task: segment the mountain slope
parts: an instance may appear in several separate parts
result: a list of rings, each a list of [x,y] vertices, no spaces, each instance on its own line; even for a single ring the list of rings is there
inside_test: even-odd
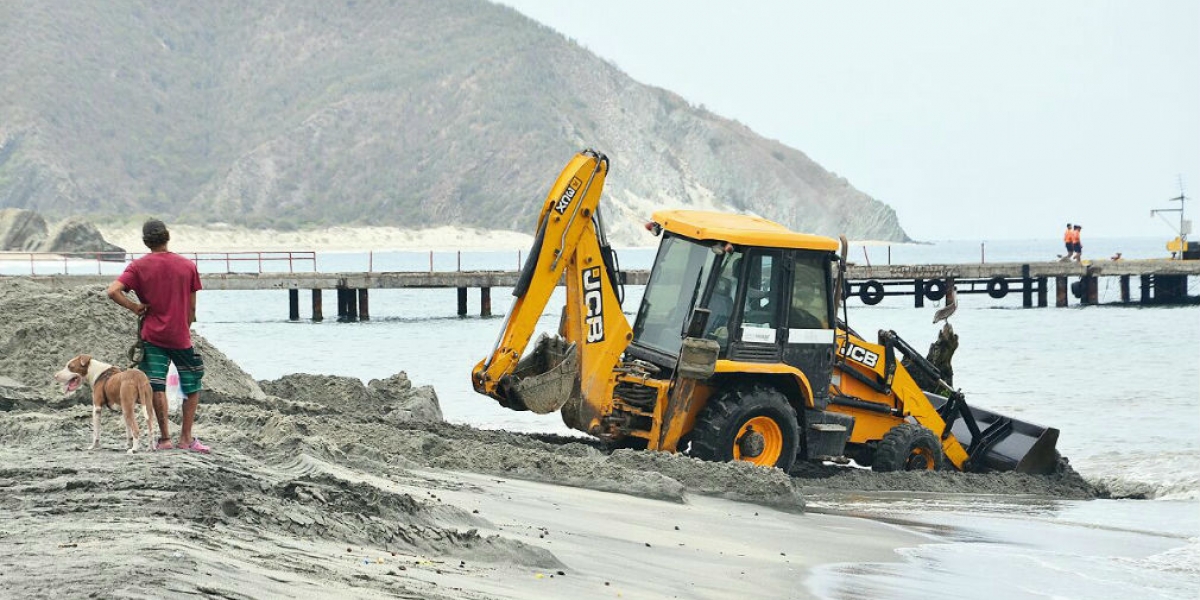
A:
[[[642,85],[573,42],[508,8],[478,0],[296,1],[164,3],[136,0],[84,3],[67,0],[11,0],[0,4],[0,34],[14,50],[0,65],[0,205],[32,209],[49,215],[86,213],[99,220],[151,213],[194,224],[217,221],[281,228],[342,224],[372,224],[418,227],[457,225],[530,232],[541,200],[563,164],[581,147],[595,147],[613,160],[606,190],[615,240],[631,240],[651,210],[670,207],[708,207],[756,213],[804,231],[906,241],[893,211],[820,167],[801,152],[755,134],[742,125],[694,107],[669,91]]]

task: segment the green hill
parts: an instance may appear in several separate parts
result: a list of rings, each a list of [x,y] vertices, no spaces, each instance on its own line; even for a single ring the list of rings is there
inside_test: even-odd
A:
[[[479,0],[218,1],[162,3],[145,0],[7,0],[0,4],[0,36],[7,46],[0,65],[0,207],[28,208],[49,216],[85,215],[101,222],[153,214],[188,223],[225,222],[282,229],[339,224],[370,224],[412,227],[459,225],[530,232],[542,198],[565,162],[580,148],[593,147],[607,153],[613,162],[606,192],[616,239],[628,236],[656,208],[699,206],[753,212],[801,230],[863,238],[907,240],[892,210],[816,164],[801,152],[755,134],[742,125],[693,106],[669,91],[641,84],[568,39],[508,8]]]

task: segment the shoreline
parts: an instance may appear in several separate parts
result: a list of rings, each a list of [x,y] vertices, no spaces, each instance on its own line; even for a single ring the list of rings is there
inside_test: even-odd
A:
[[[206,226],[184,225],[168,225],[171,232],[171,249],[176,252],[300,251],[339,252],[391,251],[398,250],[507,250],[528,249],[534,240],[531,235],[507,231],[493,231],[447,226],[424,229],[404,229],[393,227],[359,227],[339,226],[309,230],[283,231],[268,229],[251,229],[225,224],[215,224]],[[133,253],[145,251],[138,226],[96,225],[104,239]]]
[[[224,223],[201,226],[187,224],[167,225],[172,234],[171,249],[176,252],[302,251],[333,252],[400,251],[452,251],[459,250],[484,251],[528,250],[534,242],[534,235],[519,232],[448,226],[419,229],[411,229],[387,226],[342,226],[286,231],[270,229],[252,229]],[[105,240],[136,254],[144,251],[139,224],[95,224]],[[849,240],[851,247],[919,246],[934,244],[930,242],[895,242],[876,240]],[[657,247],[659,239],[653,238],[644,245],[613,244],[617,249],[652,249]]]

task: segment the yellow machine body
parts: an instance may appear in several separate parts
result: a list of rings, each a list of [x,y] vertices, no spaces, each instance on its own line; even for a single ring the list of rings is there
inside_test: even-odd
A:
[[[663,238],[634,325],[622,312],[623,284],[604,233],[599,200],[608,170],[608,158],[589,149],[574,157],[556,180],[539,212],[535,241],[513,293],[515,298],[492,352],[476,365],[471,376],[475,389],[511,409],[560,414],[566,425],[617,445],[688,454],[711,460],[741,460],[789,469],[795,459],[845,461],[847,454],[880,470],[924,468],[1050,470],[1058,432],[966,406],[961,394],[935,395],[921,389],[895,354],[912,350],[892,332],[881,332],[878,344],[860,338],[836,316],[845,299],[833,292],[841,284],[844,244],[827,237],[797,233],[760,217],[703,211],[659,211],[647,228]],[[531,353],[524,354],[553,290],[561,281],[567,289],[558,335],[542,336]]]

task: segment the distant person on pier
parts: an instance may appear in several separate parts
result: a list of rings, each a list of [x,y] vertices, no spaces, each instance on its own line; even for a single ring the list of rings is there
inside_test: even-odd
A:
[[[1078,262],[1081,261],[1082,244],[1081,243],[1081,225],[1076,224],[1073,231],[1074,247],[1074,260]]]
[[[149,377],[161,437],[154,446],[156,450],[167,450],[175,447],[208,454],[211,450],[192,435],[192,431],[204,369],[201,356],[194,351],[189,329],[196,319],[196,293],[202,288],[195,263],[168,250],[169,232],[162,221],[153,218],[143,224],[143,240],[150,253],[130,263],[124,272],[107,289],[108,296],[115,302],[141,317],[140,337],[144,351],[139,367]],[[169,435],[167,415],[166,380],[171,362],[175,364],[185,399],[182,406],[181,431],[177,446],[173,444]],[[132,301],[124,292],[134,290],[140,302]]]
[[[1062,260],[1072,260],[1074,253],[1074,248],[1073,237],[1074,233],[1071,223],[1066,223],[1066,230],[1064,234],[1063,239],[1066,249],[1066,253],[1065,257],[1062,257]]]

